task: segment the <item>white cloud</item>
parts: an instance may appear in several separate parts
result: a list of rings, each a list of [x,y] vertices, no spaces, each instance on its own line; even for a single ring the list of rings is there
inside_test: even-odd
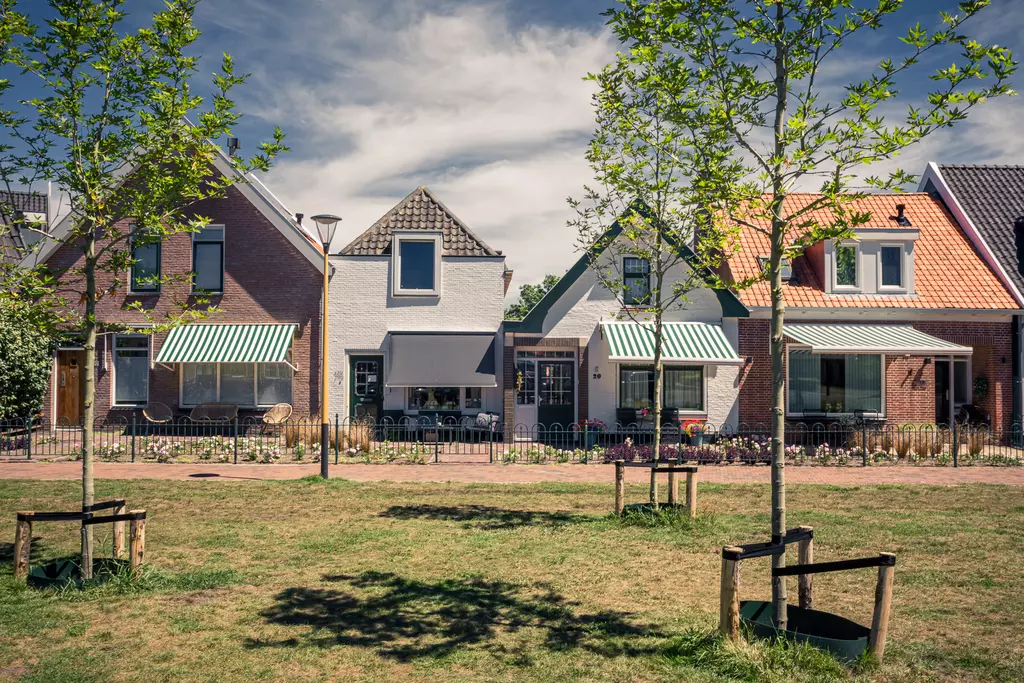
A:
[[[508,256],[508,265],[516,270],[515,285],[540,280],[546,272],[563,273],[576,258],[573,231],[564,224],[571,212],[565,197],[579,194],[592,175],[583,154],[592,129],[591,86],[582,77],[601,68],[615,53],[615,40],[608,32],[544,26],[513,27],[502,4],[425,7],[415,2],[395,2],[384,13],[363,3],[317,4],[315,12],[294,18],[259,0],[250,0],[229,14],[210,12],[202,18],[230,31],[248,36],[261,50],[237,58],[253,75],[247,88],[258,92],[241,106],[245,112],[282,125],[302,149],[281,159],[266,182],[292,210],[308,213],[333,212],[345,217],[333,248],[340,248],[419,184],[428,186],[482,238]],[[277,40],[270,44],[261,40],[267,21],[277,22]]]

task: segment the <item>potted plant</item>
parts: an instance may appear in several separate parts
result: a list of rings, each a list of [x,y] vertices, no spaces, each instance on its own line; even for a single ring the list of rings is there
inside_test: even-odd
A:
[[[704,429],[704,421],[700,420],[688,420],[683,423],[682,428],[688,439],[689,444],[695,446],[703,445]]]
[[[580,419],[576,425],[576,429],[583,434],[584,446],[587,450],[591,450],[596,446],[599,434],[607,429],[607,425],[602,421],[595,418],[589,419]]]

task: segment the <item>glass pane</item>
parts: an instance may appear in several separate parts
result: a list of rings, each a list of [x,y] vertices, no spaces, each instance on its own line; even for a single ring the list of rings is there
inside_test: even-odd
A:
[[[254,365],[246,363],[226,363],[220,365],[220,402],[246,406],[254,405]]]
[[[159,268],[160,246],[159,242],[133,248],[132,256],[136,261],[132,267],[132,291],[156,291],[159,287],[159,283],[151,280],[159,276]]]
[[[183,375],[182,390],[182,402],[186,405],[197,405],[207,402],[217,402],[216,376],[217,368],[215,364],[195,364],[189,363],[181,366]]]
[[[538,400],[541,405],[556,405],[567,406],[573,404],[573,380],[572,363],[547,363],[540,366],[540,383]]]
[[[957,404],[968,404],[972,402],[973,389],[968,370],[968,365],[967,361],[954,361],[954,402]]]
[[[633,368],[620,368],[620,408],[649,409],[653,407],[654,389],[654,373],[653,368]]]
[[[533,405],[536,401],[535,391],[536,383],[536,363],[532,361],[519,361],[517,364],[517,374],[516,378],[517,386],[517,405]]]
[[[826,412],[835,413],[845,412],[846,387],[845,376],[845,356],[837,356],[821,355],[821,394],[822,407]]]
[[[194,248],[194,262],[193,266],[195,274],[194,288],[198,290],[221,291],[223,287],[222,255],[224,246],[220,243],[195,243]]]
[[[789,411],[796,413],[821,411],[821,363],[820,358],[809,351],[795,350],[789,353],[789,367],[788,371],[789,387]]]
[[[901,265],[902,247],[881,247],[881,256],[882,286],[898,287],[902,286],[902,270]]]
[[[408,407],[412,410],[460,410],[460,391],[458,387],[418,387],[410,389]]]
[[[650,292],[649,271],[649,263],[644,259],[633,257],[624,257],[624,303],[628,305],[645,303]]]
[[[836,253],[836,283],[840,286],[857,286],[857,248],[854,246],[837,246],[835,251]]]
[[[400,256],[400,288],[404,290],[434,290],[435,241],[421,241],[399,240]]]
[[[698,367],[690,367],[686,368],[664,368],[664,374],[663,407],[673,408],[689,411],[698,411],[703,410],[703,369]]]
[[[114,362],[115,404],[123,405],[142,404],[146,403],[148,399],[148,384],[149,364],[148,341],[146,337],[117,337],[115,341]]]
[[[196,241],[208,241],[223,242],[224,238],[224,226],[220,225],[208,225],[200,230],[198,233],[194,233],[193,240]]]
[[[379,373],[379,363],[376,361],[358,361],[355,365],[355,394],[359,397],[373,397],[377,395],[380,380]]]
[[[466,387],[465,409],[482,409],[482,389],[478,387]]]
[[[292,383],[292,369],[287,364],[281,363],[258,364],[257,386],[258,390],[258,401],[260,405],[273,405],[279,403],[291,403]]]
[[[864,411],[881,413],[881,390],[882,386],[881,365],[881,357],[877,355],[857,354],[848,354],[845,359],[845,412]]]

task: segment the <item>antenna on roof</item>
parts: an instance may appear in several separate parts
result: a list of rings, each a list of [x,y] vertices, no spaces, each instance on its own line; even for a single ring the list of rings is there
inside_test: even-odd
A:
[[[228,145],[228,154],[233,157],[237,151],[240,147],[239,138],[235,137],[229,137],[227,141]]]

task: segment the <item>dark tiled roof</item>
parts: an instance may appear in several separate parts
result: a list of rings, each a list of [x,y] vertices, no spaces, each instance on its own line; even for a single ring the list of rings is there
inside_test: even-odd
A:
[[[939,165],[940,173],[955,198],[1019,290],[1024,291],[1024,278],[1021,274],[1016,247],[1014,225],[1016,220],[1024,217],[1024,166],[990,165]]]
[[[439,201],[431,191],[421,185],[341,251],[340,255],[381,255],[390,254],[394,231],[420,231],[441,232],[443,237],[442,256],[499,256],[499,254],[480,239],[459,219]]]
[[[47,210],[47,196],[43,194],[19,191],[14,191],[9,193],[5,191],[0,191],[0,203],[4,203],[15,210],[27,213],[37,213],[46,214]]]

